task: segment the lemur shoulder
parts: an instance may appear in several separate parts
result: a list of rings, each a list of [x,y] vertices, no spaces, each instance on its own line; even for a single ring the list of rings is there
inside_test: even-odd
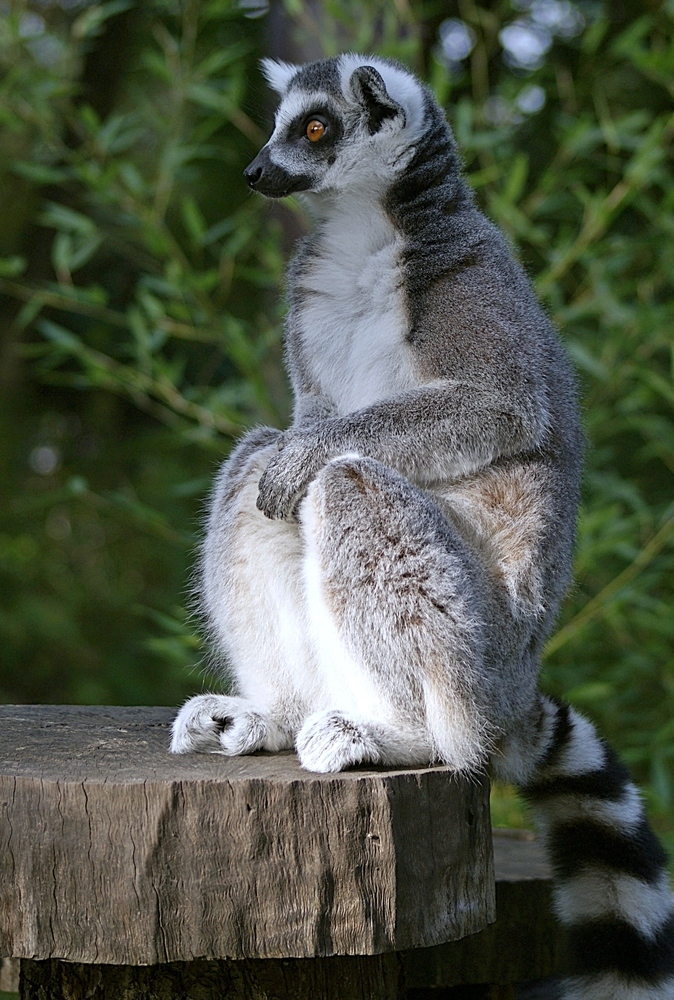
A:
[[[295,746],[304,768],[329,772],[364,763],[418,764],[441,761],[466,774],[485,768],[517,784],[532,805],[556,873],[555,906],[570,935],[575,965],[562,987],[564,1000],[663,1000],[674,997],[674,913],[664,853],[645,819],[638,794],[616,756],[581,715],[538,692],[539,659],[570,577],[582,452],[574,381],[562,346],[502,235],[481,213],[461,173],[454,138],[432,94],[406,68],[387,60],[348,54],[301,67],[266,60],[265,75],[281,98],[271,138],[245,172],[251,188],[271,198],[299,192],[315,214],[315,230],[302,241],[288,274],[287,363],[295,398],[294,422],[286,432],[261,427],[244,436],[221,470],[213,493],[201,563],[200,594],[214,644],[237,693],[197,695],[185,704],[174,722],[172,748],[237,754]]]

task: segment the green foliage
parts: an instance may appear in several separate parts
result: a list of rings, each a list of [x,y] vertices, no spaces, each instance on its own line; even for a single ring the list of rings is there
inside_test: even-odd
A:
[[[283,234],[302,229],[302,212],[292,201],[274,210],[246,194],[239,174],[265,136],[271,106],[254,64],[264,48],[265,18],[247,19],[233,2],[153,2],[134,7],[108,2],[73,15],[42,6],[43,30],[31,36],[22,4],[0,29],[1,190],[11,193],[8,225],[0,240],[0,284],[9,323],[3,357],[22,357],[8,366],[1,445],[7,458],[0,529],[0,576],[6,596],[0,622],[5,659],[0,672],[0,695],[33,700],[171,701],[199,687],[199,650],[183,606],[201,498],[233,436],[255,421],[283,422],[288,406],[279,349]],[[504,28],[530,16],[506,1],[415,4],[362,0],[318,5],[286,0],[284,21],[295,49],[312,57],[347,49],[372,50],[401,59],[428,79],[451,117],[472,183],[485,210],[508,234],[566,342],[579,372],[588,440],[587,467],[577,555],[577,581],[547,652],[543,684],[594,717],[646,785],[649,805],[663,832],[674,830],[674,302],[674,190],[673,175],[674,9],[672,5],[578,4],[583,17],[572,31],[559,31],[536,64],[523,69],[504,49]],[[125,67],[104,99],[87,99],[93,53],[117,35],[127,37]],[[448,64],[438,31],[447,17],[469,28],[471,54]],[[514,823],[508,791],[498,801]]]
[[[232,436],[254,422],[283,420],[287,397],[281,380],[277,291],[283,269],[278,226],[270,224],[265,206],[248,196],[239,176],[264,134],[242,109],[254,70],[259,31],[230,3],[157,4],[135,10],[125,25],[118,17],[130,4],[111,3],[88,8],[73,19],[53,9],[50,24],[27,24],[25,8],[7,21],[0,55],[7,71],[0,92],[0,112],[12,126],[5,159],[4,185],[24,194],[23,247],[30,224],[33,255],[10,252],[0,262],[0,291],[16,303],[5,351],[24,358],[4,401],[6,476],[0,542],[0,569],[5,596],[0,622],[4,652],[0,684],[5,699],[144,702],[177,701],[201,680],[187,669],[200,659],[199,642],[183,608],[197,532],[199,503]],[[105,117],[83,98],[77,79],[87,76],[87,48],[107,24],[133,40],[128,70]],[[51,41],[54,58],[43,60],[46,39]],[[29,378],[26,399],[20,377]]]

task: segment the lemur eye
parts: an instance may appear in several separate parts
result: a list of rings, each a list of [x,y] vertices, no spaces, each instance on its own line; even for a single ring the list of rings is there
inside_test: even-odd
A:
[[[323,136],[326,130],[326,126],[320,121],[316,119],[312,119],[307,125],[305,134],[311,142],[316,142]]]

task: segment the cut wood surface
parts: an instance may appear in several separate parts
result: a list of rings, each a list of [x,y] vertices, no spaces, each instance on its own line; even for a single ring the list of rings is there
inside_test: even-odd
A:
[[[37,959],[60,958],[82,963],[138,965],[206,959],[280,958],[370,954],[440,944],[480,930],[494,918],[494,884],[487,783],[460,781],[445,768],[385,770],[359,769],[334,775],[314,775],[301,770],[293,753],[232,758],[217,755],[171,756],[167,749],[172,709],[47,706],[0,706],[0,954]]]

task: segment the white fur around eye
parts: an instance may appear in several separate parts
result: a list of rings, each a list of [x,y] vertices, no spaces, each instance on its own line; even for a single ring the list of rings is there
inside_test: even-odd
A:
[[[315,113],[317,107],[331,104],[330,96],[325,91],[316,91],[310,94],[300,90],[294,90],[283,98],[276,113],[276,126],[274,135],[278,134],[283,128],[287,127],[300,116],[304,115],[309,116]]]

